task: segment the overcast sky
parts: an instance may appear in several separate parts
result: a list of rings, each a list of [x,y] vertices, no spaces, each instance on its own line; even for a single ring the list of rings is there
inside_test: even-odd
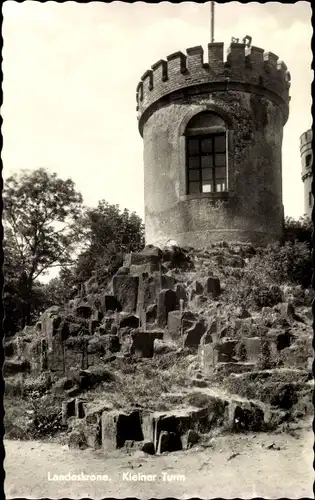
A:
[[[95,206],[101,198],[134,211],[144,217],[142,140],[138,132],[136,114],[136,86],[143,73],[155,62],[173,52],[201,44],[205,50],[209,41],[210,3],[199,4],[191,2],[176,4],[165,2],[155,4],[114,2],[110,3],[92,2],[87,4],[26,1],[20,4],[9,0],[3,4],[3,74],[4,103],[2,108],[4,145],[2,153],[5,177],[23,168],[34,169],[44,166],[64,178],[71,177],[83,195],[85,204]],[[287,65],[292,75],[290,117],[285,127],[283,147],[283,190],[286,215],[298,217],[303,213],[303,191],[299,150],[299,136],[311,126],[311,84],[313,76],[311,69],[311,8],[308,2],[301,1],[294,4],[282,4],[273,2],[241,4],[237,2],[216,5],[215,41],[225,42],[226,48],[232,36],[242,38],[246,35],[252,36],[252,44],[276,53]]]

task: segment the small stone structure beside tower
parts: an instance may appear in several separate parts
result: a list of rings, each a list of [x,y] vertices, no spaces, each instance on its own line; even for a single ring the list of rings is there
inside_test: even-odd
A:
[[[199,46],[187,49],[185,53],[177,52],[154,64],[142,77],[137,87],[137,103],[139,130],[144,142],[144,174],[146,243],[162,247],[171,240],[180,246],[203,247],[210,243],[225,240],[265,244],[279,239],[282,235],[284,214],[282,200],[282,161],[281,156],[283,128],[288,118],[290,75],[285,64],[278,61],[278,56],[257,47],[248,47],[243,43],[231,43],[224,61],[224,43],[210,43],[208,47],[207,61],[204,62],[204,49]]]
[[[313,160],[312,149],[312,129],[309,129],[300,136],[300,151],[302,166],[302,179],[304,186],[304,214],[311,216],[312,209],[313,205],[313,198],[311,186],[312,182],[312,164]]]

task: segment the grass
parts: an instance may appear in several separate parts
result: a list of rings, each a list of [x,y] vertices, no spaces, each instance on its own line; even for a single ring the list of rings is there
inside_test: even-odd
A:
[[[106,400],[118,409],[139,406],[152,410],[165,410],[171,408],[171,402],[169,408],[163,394],[179,391],[189,386],[190,378],[187,374],[187,370],[189,365],[196,356],[188,356],[179,357],[174,353],[169,353],[169,355],[145,359],[136,360],[131,358],[127,363],[125,359],[119,360],[115,360],[110,366],[115,374],[115,380],[103,383],[88,392],[87,397],[90,401],[106,397]]]

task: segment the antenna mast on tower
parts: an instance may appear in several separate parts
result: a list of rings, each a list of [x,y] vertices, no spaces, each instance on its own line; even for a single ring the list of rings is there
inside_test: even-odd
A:
[[[215,2],[213,1],[211,1],[210,4],[210,42],[213,43],[214,41],[214,6]]]

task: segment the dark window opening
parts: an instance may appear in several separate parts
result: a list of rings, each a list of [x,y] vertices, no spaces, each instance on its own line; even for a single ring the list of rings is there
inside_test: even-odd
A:
[[[309,192],[309,207],[312,207],[312,192]]]
[[[226,155],[226,134],[221,132],[214,134],[187,137],[187,194],[222,192],[227,191],[227,178]]]
[[[312,155],[310,154],[306,156],[305,163],[306,167],[309,167],[311,164],[312,159]]]

